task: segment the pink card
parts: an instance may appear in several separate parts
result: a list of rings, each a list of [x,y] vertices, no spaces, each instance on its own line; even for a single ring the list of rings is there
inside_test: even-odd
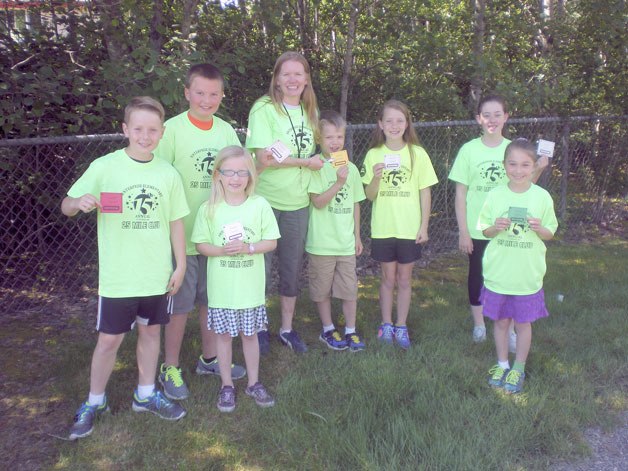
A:
[[[122,213],[122,193],[101,192],[100,196],[101,210],[102,213]]]

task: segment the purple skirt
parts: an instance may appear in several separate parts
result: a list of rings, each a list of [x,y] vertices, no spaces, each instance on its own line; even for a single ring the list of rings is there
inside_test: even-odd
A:
[[[480,298],[483,308],[483,315],[493,320],[499,320],[508,318],[512,318],[517,323],[530,323],[540,318],[549,316],[544,299],[544,293],[543,289],[531,295],[507,295],[496,293],[483,286],[481,291]]]

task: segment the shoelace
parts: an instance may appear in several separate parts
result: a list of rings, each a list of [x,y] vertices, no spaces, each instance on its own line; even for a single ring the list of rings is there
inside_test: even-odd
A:
[[[250,390],[254,397],[260,400],[264,399],[268,396],[267,392],[263,386],[259,383],[255,384]]]
[[[333,331],[332,333],[332,337],[337,341],[342,341],[342,338],[339,332],[337,331]]]
[[[98,407],[99,406],[92,406],[86,403],[83,403],[75,416],[75,422],[82,420],[89,414],[95,413]]]
[[[175,387],[180,387],[183,383],[183,381],[180,369],[173,366],[168,366],[166,369],[166,374],[165,372],[166,379],[170,379],[173,383]]]
[[[221,402],[232,402],[235,394],[233,389],[221,389],[220,394],[220,396]]]
[[[518,370],[514,369],[509,372],[509,373],[506,378],[505,382],[511,385],[517,385],[520,379],[522,374],[523,373]]]
[[[499,366],[500,365],[495,365],[489,370],[489,374],[493,375],[492,376],[492,379],[496,380],[501,379],[504,373],[505,369]]]
[[[360,339],[358,335],[356,334],[350,334],[349,337],[352,343],[356,343],[356,344],[360,343]]]

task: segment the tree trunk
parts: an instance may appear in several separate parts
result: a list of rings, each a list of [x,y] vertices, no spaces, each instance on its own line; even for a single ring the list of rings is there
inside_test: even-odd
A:
[[[485,30],[485,10],[486,4],[485,0],[471,0],[471,5],[473,9],[473,43],[474,69],[471,80],[469,102],[469,107],[474,114],[482,94],[482,86],[484,82],[484,68],[483,45]]]
[[[346,50],[344,56],[342,78],[341,77],[340,100],[340,113],[345,120],[347,115],[348,100],[351,72],[353,60],[353,44],[355,39],[358,15],[359,11],[359,0],[352,0],[347,35]]]
[[[198,0],[184,0],[183,5],[183,17],[181,21],[181,32],[183,40],[181,44],[181,51],[185,54],[189,54],[191,51],[190,43],[189,39],[192,32],[192,27],[197,25]]]
[[[119,2],[112,2],[104,0],[93,0],[97,13],[100,17],[103,28],[103,41],[108,53],[110,60],[114,62],[120,62],[124,60],[127,54],[131,52],[123,40],[123,33],[119,32],[124,30],[122,20],[123,16],[121,11]]]
[[[149,37],[151,50],[154,51],[157,57],[160,55],[162,47],[164,43],[164,38],[162,32],[164,29],[164,22],[163,1],[157,0],[153,2],[153,15],[151,21]]]

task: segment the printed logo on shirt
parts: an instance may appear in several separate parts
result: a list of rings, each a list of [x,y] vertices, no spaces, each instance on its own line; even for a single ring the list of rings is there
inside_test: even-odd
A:
[[[197,173],[197,179],[190,180],[189,185],[190,188],[201,189],[206,189],[211,188],[211,180],[213,173],[214,166],[217,149],[209,148],[203,148],[205,149],[200,149],[194,152],[191,156],[194,162],[194,167]]]
[[[300,155],[301,158],[308,158],[310,149],[312,149],[314,145],[314,140],[312,131],[310,129],[306,128],[301,129],[300,126],[296,131],[296,135],[294,130],[290,127],[291,128],[286,129],[285,134],[290,136],[290,141],[292,145],[297,151]],[[293,157],[297,157],[297,155],[293,155]]]
[[[476,191],[483,192],[488,192],[497,186],[505,177],[505,170],[502,163],[494,161],[485,161],[478,165],[479,172],[482,182],[481,184],[476,186]]]
[[[157,188],[151,185],[134,185],[123,190],[124,205],[126,209],[124,215],[131,218],[122,221],[122,229],[160,229],[160,222],[155,218],[154,214],[160,206],[160,200],[163,196],[162,192]]]
[[[382,174],[382,182],[385,184],[383,188],[380,184],[379,196],[384,197],[410,197],[410,191],[399,191],[399,188],[403,187],[410,179],[411,172],[407,167],[403,166],[393,170],[384,170]]]
[[[363,177],[366,175],[366,168],[363,164],[360,168],[360,176]]]
[[[327,207],[327,212],[334,214],[351,214],[353,210],[353,205],[347,206],[346,201],[349,197],[350,187],[349,189],[349,184],[345,184],[336,194],[331,200]],[[329,182],[330,186],[336,182]]]

